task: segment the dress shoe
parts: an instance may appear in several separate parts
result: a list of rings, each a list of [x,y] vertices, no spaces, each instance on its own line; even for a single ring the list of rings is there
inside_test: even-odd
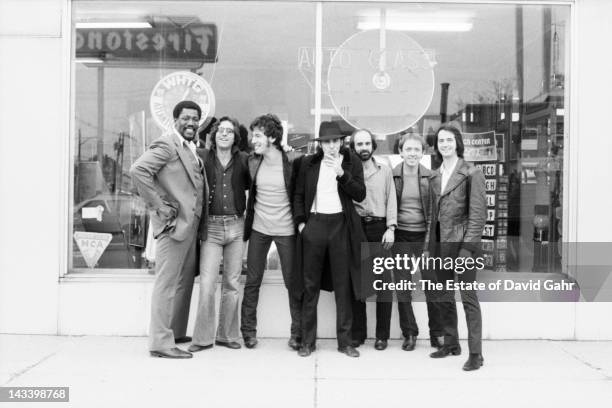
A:
[[[157,357],[175,359],[185,359],[193,357],[192,353],[185,351],[175,347],[170,349],[164,350],[151,350],[149,354],[153,357]]]
[[[350,357],[359,357],[360,355],[359,351],[357,350],[352,346],[343,346],[345,347],[340,347],[339,346],[338,351]]]
[[[408,336],[407,336],[403,342],[402,347],[403,351],[412,351],[415,349],[416,343],[416,336],[410,335]]]
[[[314,346],[306,345],[302,344],[298,351],[298,355],[302,357],[307,357],[311,355],[311,353],[317,348]]]
[[[366,339],[361,339],[363,340],[352,340],[351,342],[351,346],[355,348],[358,348],[359,346],[364,344],[365,340]]]
[[[188,336],[185,336],[181,337],[175,338],[175,343],[178,344],[183,343],[187,343],[192,341],[192,337]]]
[[[188,351],[193,353],[209,349],[213,347],[213,345],[211,344],[207,345],[203,345],[193,344],[188,347]]]
[[[231,342],[217,341],[219,340],[215,341],[215,345],[220,346],[226,347],[232,349],[240,349],[241,347],[241,345],[237,342],[233,341]]]
[[[299,339],[295,337],[290,337],[290,338],[288,341],[288,346],[292,349],[296,351],[297,351],[300,349],[301,343],[300,339]]]
[[[444,341],[444,337],[442,336],[433,336],[435,337],[430,337],[430,341],[431,347],[437,348],[440,349],[443,345]]]
[[[431,359],[432,358],[442,358],[447,357],[447,356],[452,354],[452,355],[456,356],[461,354],[461,349],[459,345],[453,345],[451,346],[445,345],[437,351],[430,354]]]
[[[258,343],[258,341],[256,337],[245,337],[244,340],[245,347],[251,349],[255,347]]]
[[[482,354],[474,353],[470,353],[469,356],[468,360],[466,362],[463,366],[463,370],[466,371],[470,371],[477,370],[483,365],[484,361]]]
[[[374,346],[375,349],[381,351],[386,349],[388,344],[387,340],[380,339],[376,339]]]

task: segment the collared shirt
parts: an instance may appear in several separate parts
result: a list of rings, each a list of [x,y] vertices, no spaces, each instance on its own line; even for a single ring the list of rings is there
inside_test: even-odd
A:
[[[333,214],[343,212],[338,190],[338,183],[334,169],[322,163],[321,164],[317,184],[317,188],[312,207],[310,211],[314,213]],[[338,160],[342,160],[344,156],[340,156]]]
[[[215,188],[212,194],[212,199],[210,203],[210,215],[238,215],[235,207],[234,194],[232,186],[232,177],[234,169],[234,155],[233,153],[226,167],[224,167],[217,156],[215,154],[214,166]]]
[[[361,202],[354,202],[355,208],[357,212],[361,217],[370,216],[386,218],[386,226],[397,226],[397,200],[392,171],[389,167],[383,164],[376,163],[374,157],[371,157],[374,166],[364,166],[364,175],[366,190],[366,198]]]
[[[440,194],[444,193],[444,191],[449,180],[459,160],[457,159],[452,167],[447,169],[445,166],[444,161],[442,164],[440,168],[441,178],[441,189]]]
[[[178,132],[178,131],[175,130],[172,132],[181,144],[183,146],[187,146],[195,158],[197,162],[200,167],[202,166],[202,163],[196,151],[196,146],[194,142],[192,141],[188,141],[181,136]]]

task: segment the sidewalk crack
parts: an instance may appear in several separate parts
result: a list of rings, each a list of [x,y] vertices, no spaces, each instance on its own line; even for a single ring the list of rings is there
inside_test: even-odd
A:
[[[318,379],[319,381],[318,372],[318,358],[315,354],[314,376],[314,402],[313,407],[316,408],[318,407]]]
[[[4,386],[38,366],[50,358],[54,356],[59,353],[59,350],[58,350],[44,357],[38,361],[28,366],[23,369],[18,371],[15,373],[11,374],[8,380],[3,384],[2,385]]]
[[[605,381],[612,381],[612,376],[606,374],[603,368],[595,365],[589,362],[561,346],[559,346],[563,352],[564,352],[568,355],[573,358],[580,363],[584,365],[594,371],[595,371],[603,376]]]

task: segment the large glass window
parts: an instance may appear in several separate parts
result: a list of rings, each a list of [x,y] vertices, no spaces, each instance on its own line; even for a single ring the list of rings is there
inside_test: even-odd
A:
[[[148,216],[142,203],[135,195],[128,171],[131,165],[162,132],[151,107],[152,92],[158,81],[170,73],[190,71],[210,84],[216,105],[208,117],[234,116],[247,127],[257,115],[273,112],[285,123],[289,141],[298,146],[313,130],[312,89],[298,68],[297,55],[300,48],[314,46],[315,5],[307,3],[209,2],[173,1],[97,2],[74,2],[74,69],[75,73],[74,132],[74,186],[72,270],[103,269],[146,269],[152,266],[154,247],[149,231]],[[167,95],[169,101],[185,95]],[[177,86],[181,94],[189,88]]]
[[[210,109],[210,116],[234,115],[246,128],[254,117],[272,111],[285,123],[287,143],[305,150],[322,120],[336,120],[348,137],[356,127],[368,127],[378,136],[378,156],[392,165],[399,161],[394,148],[400,135],[408,131],[423,135],[430,143],[435,129],[445,121],[458,125],[470,141],[466,157],[484,169],[487,179],[489,218],[483,237],[489,268],[500,271],[557,271],[562,260],[557,244],[563,237],[562,197],[564,141],[568,137],[564,119],[567,112],[565,95],[570,6],[564,5],[463,4],[455,3],[306,2],[74,1],[73,10],[74,107],[72,145],[73,168],[72,233],[70,251],[70,272],[113,270],[150,270],[155,256],[146,208],[134,193],[128,168],[153,140],[162,134],[154,89],[161,79],[174,72],[188,72],[206,81],[212,91],[200,102]],[[184,97],[188,89],[179,85],[169,100]],[[437,162],[427,155],[424,162],[435,169]],[[274,256],[268,266],[276,269]]]
[[[323,3],[322,44],[328,59],[323,61],[322,100],[322,118],[341,122],[348,133],[355,127],[366,127],[378,134],[379,155],[393,155],[398,138],[405,132],[419,133],[429,142],[431,154],[435,129],[443,122],[453,123],[464,132],[467,147],[466,158],[482,168],[487,178],[488,221],[482,238],[488,268],[499,271],[552,272],[561,269],[563,161],[564,141],[568,134],[564,125],[566,97],[566,75],[570,6],[494,4],[405,4]],[[439,166],[433,155],[423,160],[434,168]],[[386,156],[392,166],[401,159],[397,156]]]

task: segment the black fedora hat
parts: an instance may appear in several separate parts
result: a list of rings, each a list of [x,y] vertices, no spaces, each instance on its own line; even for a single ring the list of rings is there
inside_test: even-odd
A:
[[[332,140],[345,137],[342,132],[338,123],[331,121],[324,121],[320,123],[319,133],[319,137],[314,139],[316,141],[325,141]]]

